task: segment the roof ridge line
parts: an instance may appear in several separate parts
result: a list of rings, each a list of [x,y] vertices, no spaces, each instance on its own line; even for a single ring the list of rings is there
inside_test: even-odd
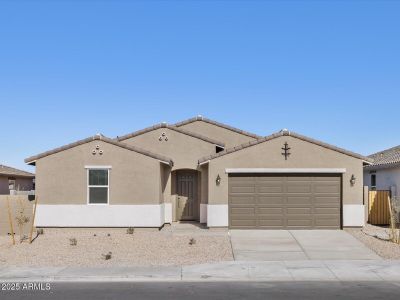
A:
[[[117,136],[116,139],[121,142],[121,141],[141,135],[154,130],[162,128],[166,128],[194,137],[216,145],[224,147],[225,143],[216,140],[200,134],[192,132],[186,129],[175,127],[177,126],[167,124],[166,122],[161,122],[163,123],[156,124],[152,126],[121,136]]]
[[[263,143],[281,136],[290,136],[319,146],[350,156],[363,160],[367,162],[373,162],[370,158],[348,150],[326,143],[288,130],[284,129],[264,137],[255,141],[248,142],[226,149],[216,154],[209,155],[201,158],[198,161],[199,164],[234,152],[259,144]]]
[[[201,115],[198,115],[198,116],[182,121],[173,124],[173,126],[178,127],[195,122],[196,121],[203,121],[210,124],[215,125],[240,134],[248,136],[257,139],[259,139],[263,137],[247,131],[242,130],[226,124],[216,121],[207,118]]]
[[[148,156],[158,160],[166,162],[171,165],[173,165],[173,160],[165,156],[157,154],[139,147],[133,146],[127,144],[111,138],[101,135],[100,136],[96,134],[96,135],[70,143],[60,147],[55,148],[27,158],[23,161],[28,164],[35,162],[35,161],[44,157],[64,151],[90,142],[98,140],[136,152],[140,154]]]

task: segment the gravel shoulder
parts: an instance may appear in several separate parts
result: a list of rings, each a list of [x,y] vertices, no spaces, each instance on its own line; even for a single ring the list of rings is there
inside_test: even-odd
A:
[[[134,232],[134,234],[127,234],[125,229],[45,229],[43,235],[39,235],[32,244],[26,243],[11,245],[11,239],[7,236],[0,236],[0,266],[116,266],[183,265],[198,264],[233,260],[231,247],[228,235],[224,233],[216,234],[202,234],[187,232],[175,234],[169,230],[161,231]],[[103,260],[102,255],[112,251],[112,258],[108,260]],[[76,246],[70,246],[70,238],[74,238],[78,241]],[[192,243],[189,241],[193,238]]]
[[[344,230],[359,240],[376,253],[380,256],[385,259],[400,259],[400,245],[384,240],[380,239],[374,236],[384,237],[387,236],[388,228],[381,227],[368,224],[362,228],[345,228]]]

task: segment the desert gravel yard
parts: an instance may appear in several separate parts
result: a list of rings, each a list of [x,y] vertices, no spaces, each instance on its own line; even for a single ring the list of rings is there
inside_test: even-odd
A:
[[[375,252],[380,256],[385,259],[400,259],[400,245],[384,240],[382,240],[388,236],[389,229],[387,228],[367,224],[364,228],[346,228],[345,230],[363,243]]]
[[[184,265],[233,260],[231,246],[227,232],[214,233],[207,231],[178,230],[177,235],[173,230],[151,231],[136,231],[132,234],[127,234],[126,229],[45,229],[43,235],[39,235],[32,244],[24,243],[12,246],[10,237],[0,235],[0,266],[109,266],[160,265]],[[111,259],[106,260],[102,257],[109,252],[113,253]],[[70,238],[76,238],[77,246],[70,245]]]

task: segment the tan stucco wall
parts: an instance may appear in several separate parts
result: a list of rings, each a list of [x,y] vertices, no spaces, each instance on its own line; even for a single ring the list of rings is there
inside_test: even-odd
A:
[[[109,204],[157,204],[162,201],[161,182],[161,175],[160,162],[150,157],[101,141],[94,141],[39,159],[36,163],[36,193],[39,198],[40,204],[87,204],[87,172],[84,165],[92,165],[111,166],[109,182],[110,188]],[[91,150],[95,149],[96,145],[100,145],[100,150],[103,150],[103,155],[93,155]]]
[[[208,164],[204,164],[206,165],[202,165],[200,169],[201,173],[201,203],[203,204],[207,204],[208,202],[208,170]]]
[[[197,121],[178,127],[185,129],[189,131],[203,135],[221,142],[225,142],[225,148],[230,148],[240,144],[255,140],[255,138],[250,137],[218,126],[202,121]]]
[[[225,173],[225,168],[346,168],[346,172],[343,176],[343,204],[363,204],[363,168],[361,160],[335,151],[288,136],[283,136],[221,157],[210,161],[209,166],[209,196],[208,200],[209,204],[228,204],[228,174]],[[281,149],[283,146],[284,142],[288,142],[291,154],[287,161],[285,160]],[[353,173],[356,178],[356,182],[354,186],[350,186],[350,178]],[[219,173],[221,180],[221,184],[216,186],[215,179]]]
[[[216,153],[216,146],[213,144],[194,137],[171,130],[167,128],[160,128],[123,141],[121,142],[148,150],[158,154],[166,156],[172,159],[174,163],[173,170],[182,169],[197,169],[199,158]],[[163,140],[159,142],[159,138],[164,131],[168,139],[167,141]]]
[[[28,196],[25,195],[11,196],[0,195],[0,235],[6,235],[11,232],[8,212],[7,197],[9,198],[9,202],[12,222],[13,222],[14,233],[19,235],[19,230],[16,217],[19,217],[22,207],[23,209],[23,215],[29,218],[29,222],[24,224],[24,230],[23,234],[27,235],[29,232],[32,220],[33,212],[33,205],[34,201],[28,201]],[[14,239],[18,240],[17,235]],[[10,241],[11,243],[11,236]]]

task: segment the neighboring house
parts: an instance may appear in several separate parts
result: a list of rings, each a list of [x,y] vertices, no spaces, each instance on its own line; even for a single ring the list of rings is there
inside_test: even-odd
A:
[[[7,195],[11,194],[15,191],[30,191],[34,189],[34,181],[35,175],[31,173],[21,170],[16,169],[5,165],[0,165],[0,195]]]
[[[261,137],[199,116],[173,125],[161,124],[112,139],[99,134],[89,138],[25,159],[29,165],[36,165],[36,193],[39,198],[36,222],[37,227],[162,227],[165,223],[188,220],[201,222],[210,227],[288,229],[341,228],[345,226],[364,226],[363,183],[363,166],[369,163],[369,159],[358,154],[285,130],[266,137]]]
[[[364,168],[364,184],[368,186],[370,190],[390,190],[392,195],[395,196],[400,197],[400,145],[389,149],[378,152],[369,156],[373,160],[373,164],[369,165]]]

